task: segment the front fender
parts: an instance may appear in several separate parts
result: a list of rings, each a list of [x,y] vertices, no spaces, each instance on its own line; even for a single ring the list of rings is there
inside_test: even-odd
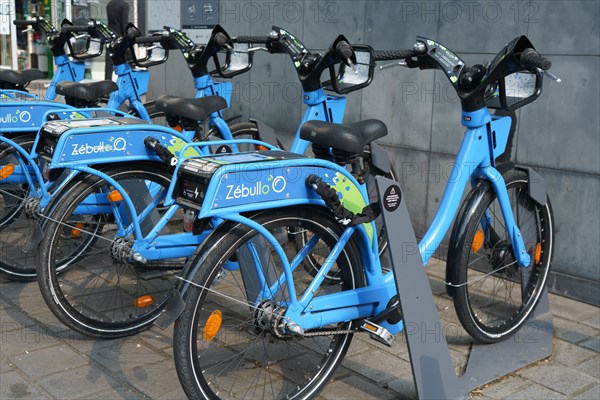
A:
[[[448,285],[448,283],[453,284],[459,281],[458,270],[455,266],[462,252],[462,243],[459,242],[459,239],[464,236],[469,220],[481,202],[485,194],[489,190],[493,190],[491,183],[487,181],[482,180],[468,193],[460,208],[451,233],[446,264],[446,293],[453,298],[456,293],[457,288],[453,286]]]

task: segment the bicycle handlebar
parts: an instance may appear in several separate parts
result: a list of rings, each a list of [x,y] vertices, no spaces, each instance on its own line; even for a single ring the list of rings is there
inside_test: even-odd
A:
[[[36,20],[14,20],[13,23],[17,26],[23,26],[34,25],[38,23],[38,21]]]
[[[161,42],[164,38],[163,36],[159,35],[153,35],[155,36],[137,37],[134,40],[136,44],[152,44]]]
[[[401,60],[410,58],[421,54],[413,49],[409,50],[390,50],[374,51],[373,57],[373,61],[384,61]]]
[[[62,26],[61,29],[61,33],[65,34],[66,33],[86,32],[88,32],[91,26],[87,25],[82,25],[84,26]]]
[[[530,48],[526,48],[520,55],[519,61],[524,67],[531,68],[538,68],[546,71],[550,69],[552,65],[551,61],[542,56],[536,51]]]
[[[258,44],[265,44],[271,40],[268,36],[237,36],[234,40],[239,43]]]

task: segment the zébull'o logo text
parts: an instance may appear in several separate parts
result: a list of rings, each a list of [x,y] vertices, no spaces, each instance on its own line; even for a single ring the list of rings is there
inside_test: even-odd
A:
[[[271,192],[280,193],[284,191],[287,185],[286,179],[282,176],[278,176],[273,179],[272,175],[269,179],[269,183],[263,184],[263,182],[259,181],[253,184],[248,184],[243,183],[238,185],[227,185],[227,194],[226,199],[228,200],[264,196],[270,194]]]
[[[10,113],[0,116],[0,123],[8,124],[12,124],[20,122],[24,123],[28,123],[31,119],[31,114],[27,111],[21,111],[17,110],[14,114]]]
[[[122,152],[126,151],[127,147],[127,141],[123,138],[111,138],[108,143],[101,141],[100,143],[93,145],[87,143],[77,144],[72,144],[72,156],[84,155],[88,155],[101,153],[118,152]]]

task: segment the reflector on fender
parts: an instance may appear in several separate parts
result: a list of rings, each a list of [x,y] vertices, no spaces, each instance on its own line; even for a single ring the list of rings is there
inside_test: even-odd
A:
[[[209,341],[215,338],[221,326],[222,322],[222,314],[220,310],[214,310],[211,314],[207,320],[204,329],[204,340]]]
[[[484,240],[484,234],[482,230],[478,230],[475,234],[473,240],[472,245],[471,247],[473,252],[477,253],[481,248],[483,244]]]
[[[0,168],[0,180],[6,179],[14,173],[15,167],[13,164],[8,164]]]
[[[152,296],[150,295],[143,295],[145,296],[138,297],[134,302],[134,306],[140,308],[148,307],[148,306],[152,305],[154,301]]]

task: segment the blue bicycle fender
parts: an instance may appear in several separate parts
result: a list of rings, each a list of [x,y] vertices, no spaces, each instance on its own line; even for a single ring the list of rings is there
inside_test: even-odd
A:
[[[152,136],[180,158],[179,150],[190,141],[185,135],[169,128],[148,124],[144,121],[134,118],[102,118],[100,119],[53,121],[44,125],[40,132],[40,140],[36,149],[39,154],[52,159],[50,168],[67,168],[79,165],[88,165],[147,160],[160,161],[157,155],[144,145],[144,139]],[[196,152],[195,148],[188,151]]]

